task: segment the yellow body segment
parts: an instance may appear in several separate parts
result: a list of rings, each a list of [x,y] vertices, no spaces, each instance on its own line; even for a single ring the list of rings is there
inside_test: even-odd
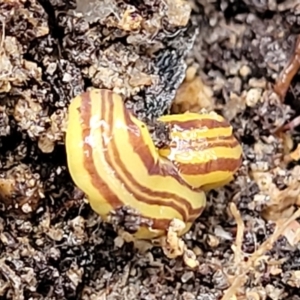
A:
[[[171,142],[168,148],[159,149],[158,151],[161,156],[165,157],[176,164],[182,178],[193,187],[201,187],[205,191],[223,186],[232,180],[234,174],[240,166],[242,155],[242,148],[234,136],[232,128],[228,122],[221,116],[213,112],[200,114],[188,112],[180,115],[169,115],[160,117],[159,121],[171,125],[170,136]]]
[[[138,211],[137,222],[140,226],[134,234],[137,239],[152,239],[166,234],[170,222],[175,218],[185,221],[186,226],[180,234],[187,232],[195,220],[202,212],[206,203],[205,194],[203,190],[215,186],[219,186],[231,179],[241,163],[241,148],[232,134],[232,128],[222,117],[216,114],[196,114],[192,113],[177,115],[164,116],[159,120],[171,126],[171,145],[166,149],[156,149],[145,124],[137,119],[125,108],[122,98],[108,90],[93,89],[74,98],[69,107],[68,123],[66,137],[67,160],[70,173],[75,183],[87,196],[92,207],[105,221],[109,221],[109,216],[114,210],[128,206]]]

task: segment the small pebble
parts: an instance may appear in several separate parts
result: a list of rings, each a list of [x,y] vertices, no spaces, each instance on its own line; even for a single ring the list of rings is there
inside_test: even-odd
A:
[[[254,107],[260,99],[262,94],[262,90],[257,88],[252,88],[247,92],[246,99],[246,105],[250,107]]]

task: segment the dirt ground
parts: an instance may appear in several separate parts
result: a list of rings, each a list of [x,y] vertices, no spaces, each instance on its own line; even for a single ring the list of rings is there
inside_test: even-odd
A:
[[[184,300],[247,299],[252,300],[299,299],[300,275],[300,215],[298,208],[300,201],[299,135],[300,91],[300,5],[299,0],[167,0],[163,1],[155,0],[79,0],[75,1],[59,0],[0,0],[0,199],[0,299],[103,299]],[[110,89],[124,96],[127,106],[141,120],[147,124],[157,145],[164,143],[165,135],[157,133],[155,118],[170,112],[197,111],[203,108],[217,111],[231,122],[236,136],[243,146],[243,163],[233,182],[225,187],[208,193],[207,207],[184,238],[185,243],[197,256],[199,267],[192,269],[185,265],[182,257],[168,260],[160,247],[154,247],[145,253],[139,253],[131,243],[125,243],[111,226],[104,223],[91,209],[85,197],[74,185],[67,168],[64,141],[68,106],[72,98],[92,86]]]

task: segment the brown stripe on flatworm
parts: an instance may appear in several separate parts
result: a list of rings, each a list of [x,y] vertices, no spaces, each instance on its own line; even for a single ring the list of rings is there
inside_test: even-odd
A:
[[[200,214],[201,208],[194,209],[187,200],[175,194],[167,192],[159,192],[139,184],[131,173],[127,169],[127,165],[120,159],[119,150],[113,138],[109,144],[113,153],[113,157],[116,163],[122,170],[125,176],[129,181],[133,185],[139,190],[141,194],[137,194],[128,184],[122,180],[122,176],[116,172],[115,176],[124,186],[128,192],[133,194],[136,199],[150,205],[168,206],[171,207],[180,213],[184,221],[188,221],[190,215]],[[139,155],[141,162],[148,161],[153,162],[150,166],[151,173],[148,172],[149,176],[154,175],[162,176],[161,171],[160,173],[161,167],[157,164],[155,164],[152,156],[147,146],[143,144],[145,150],[141,151],[137,151],[137,147],[134,147],[134,145],[139,145],[139,150],[141,149],[141,137],[133,134],[128,134],[130,139],[129,144],[133,147],[133,151]],[[104,101],[102,101],[101,113],[103,117],[111,127],[113,123],[113,116],[114,110],[113,105],[113,93],[109,91],[101,91],[101,96]],[[128,116],[129,115],[124,106],[123,111],[124,117],[126,114],[126,126],[138,126],[132,122]],[[113,168],[113,163],[108,151],[105,151],[104,155],[107,162],[110,167]],[[185,182],[176,174],[174,169],[174,173],[183,184],[187,186]],[[185,206],[188,211],[188,214],[182,206],[177,205],[176,202],[180,203]],[[203,192],[200,188],[199,190],[199,202]],[[132,135],[137,139],[133,145],[132,143]],[[106,102],[109,102],[110,107],[106,107]],[[106,117],[105,111],[108,115],[108,120]],[[161,200],[156,199],[154,197],[161,198]],[[149,164],[147,169],[149,172]],[[167,174],[165,175],[169,176],[171,175]],[[168,199],[173,199],[174,201]]]
[[[133,150],[140,158],[148,172],[149,176],[153,175],[164,176],[171,176],[176,179],[177,182],[181,185],[187,187],[190,189],[192,188],[182,179],[178,173],[178,171],[175,166],[172,166],[167,160],[165,164],[161,158],[156,164],[150,150],[146,143],[141,144],[141,140],[139,136],[131,134],[129,135],[130,141],[130,145],[133,145]],[[124,115],[125,117],[126,124],[131,124],[131,126],[137,126],[131,119],[133,116],[126,112]],[[200,192],[203,190],[200,188],[192,190]]]
[[[181,164],[180,167],[180,171],[182,174],[189,175],[202,175],[210,173],[217,171],[225,171],[231,172],[235,171],[238,164],[237,162],[241,163],[242,161],[242,156],[240,159],[226,158],[219,158],[215,160],[210,160],[206,162],[198,164]]]
[[[83,151],[83,155],[84,167],[90,175],[91,181],[93,185],[104,197],[115,208],[123,205],[123,203],[104,181],[99,175],[96,168],[94,164],[92,152],[94,152],[90,144],[84,141],[89,137],[91,132],[90,128],[91,108],[91,101],[89,92],[84,92],[81,97],[80,115],[83,122],[82,127],[82,131]]]
[[[231,127],[229,123],[226,120],[222,121],[218,121],[214,119],[198,119],[194,120],[164,120],[163,122],[167,125],[178,127],[184,130],[191,130],[197,128],[206,128],[204,127],[211,128],[229,128]],[[199,125],[199,121],[201,125],[200,127]]]

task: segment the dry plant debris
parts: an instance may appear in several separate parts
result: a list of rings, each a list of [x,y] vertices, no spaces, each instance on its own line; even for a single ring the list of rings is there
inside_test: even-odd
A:
[[[200,76],[196,76],[197,68],[192,66],[187,69],[185,79],[178,89],[172,106],[171,111],[174,114],[180,113],[188,111],[194,112],[198,112],[203,108],[208,111],[212,111],[214,107],[213,104],[213,98],[212,100],[213,93],[210,87],[204,84]]]
[[[113,0],[0,0],[0,256],[0,299],[159,299],[174,300],[256,299],[260,300],[299,299],[299,256],[300,226],[299,205],[300,89],[299,56],[300,8],[298,0],[201,0],[135,1]],[[173,240],[171,229],[166,243],[175,243],[186,254],[180,259],[168,259],[162,249],[143,244],[138,252],[130,238],[118,234],[112,227],[104,223],[91,210],[84,196],[74,185],[67,170],[64,143],[66,112],[70,100],[91,86],[111,89],[125,96],[126,106],[147,123],[158,146],[167,142],[167,129],[155,122],[155,118],[167,113],[187,110],[214,109],[230,120],[244,150],[244,163],[234,182],[222,189],[208,193],[208,207],[183,239],[187,249],[181,247],[181,240]]]

